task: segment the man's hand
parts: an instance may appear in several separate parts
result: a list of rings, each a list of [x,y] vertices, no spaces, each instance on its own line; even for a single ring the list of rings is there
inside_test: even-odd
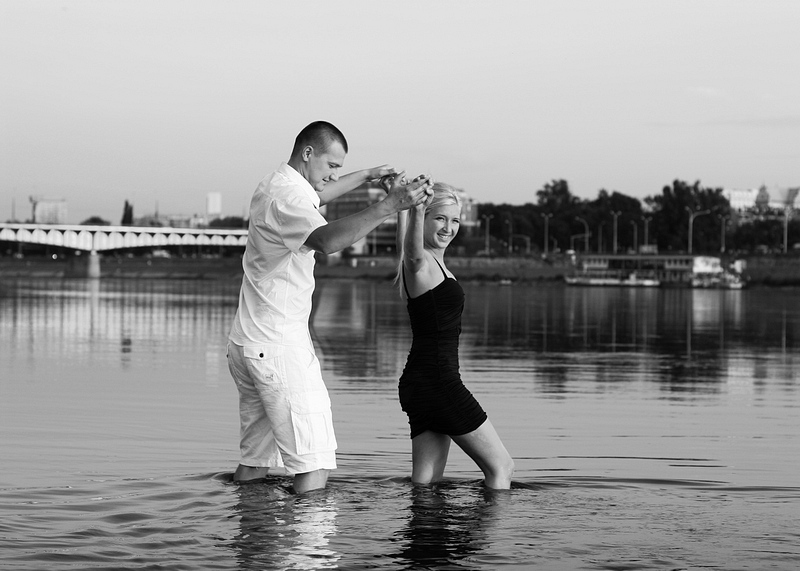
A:
[[[428,175],[421,175],[415,178],[412,182],[408,183],[405,178],[405,171],[396,174],[384,200],[391,205],[397,212],[405,210],[424,203],[433,194],[432,185],[433,183]]]
[[[394,183],[383,200],[372,204],[362,211],[329,222],[315,229],[305,241],[305,245],[318,252],[327,253],[337,252],[355,243],[383,222],[386,218],[399,212],[407,210],[419,204],[423,204],[433,192],[431,187],[432,183],[428,176],[423,175],[408,184],[404,177],[405,172],[397,173]]]
[[[382,177],[391,176],[396,172],[394,168],[388,165],[382,165],[369,169],[362,169],[339,177],[338,180],[332,180],[326,184],[324,189],[318,192],[321,206],[331,202],[340,196],[357,188],[364,183],[381,179]]]
[[[381,177],[379,181],[379,185],[388,193],[395,184],[396,180],[400,185],[405,185],[406,183],[405,177],[395,172],[392,172]]]
[[[389,165],[385,164],[380,166],[369,169],[367,169],[366,177],[368,181],[372,181],[396,174],[395,168]]]
[[[396,176],[396,172],[395,168],[389,165],[383,165],[365,170],[366,181],[379,181],[379,185],[388,192],[388,186],[387,181],[391,181]]]

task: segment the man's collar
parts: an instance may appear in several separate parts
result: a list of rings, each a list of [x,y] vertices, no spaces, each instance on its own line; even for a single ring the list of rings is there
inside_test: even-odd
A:
[[[287,163],[285,162],[281,164],[278,170],[280,172],[295,183],[300,188],[304,191],[307,196],[313,203],[316,208],[320,208],[320,199],[319,195],[307,180],[295,169]]]

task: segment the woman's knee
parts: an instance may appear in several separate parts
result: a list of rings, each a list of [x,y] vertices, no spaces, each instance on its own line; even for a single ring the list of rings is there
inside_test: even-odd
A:
[[[489,471],[493,477],[497,479],[510,481],[513,475],[515,469],[515,465],[514,461],[510,455],[506,454],[495,459],[495,461],[489,463]]]
[[[513,459],[509,454],[504,464],[504,472],[507,474],[509,479],[511,478],[514,472],[515,468],[515,463]]]

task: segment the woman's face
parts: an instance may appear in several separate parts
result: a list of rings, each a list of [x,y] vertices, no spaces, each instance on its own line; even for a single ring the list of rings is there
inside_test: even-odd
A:
[[[430,248],[443,249],[449,245],[458,232],[460,225],[460,210],[458,205],[454,204],[449,204],[434,207],[425,214],[424,233],[425,246]]]

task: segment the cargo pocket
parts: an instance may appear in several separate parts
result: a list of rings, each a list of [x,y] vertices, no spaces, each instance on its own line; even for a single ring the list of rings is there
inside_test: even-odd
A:
[[[337,446],[333,428],[330,400],[327,391],[313,391],[302,395],[300,399],[294,398],[290,404],[291,406],[292,425],[294,433],[297,454],[302,455],[335,450]]]
[[[277,395],[276,391],[280,391],[282,387],[286,385],[285,359],[281,348],[272,346],[252,346],[243,348],[244,365],[254,386],[262,396]]]

